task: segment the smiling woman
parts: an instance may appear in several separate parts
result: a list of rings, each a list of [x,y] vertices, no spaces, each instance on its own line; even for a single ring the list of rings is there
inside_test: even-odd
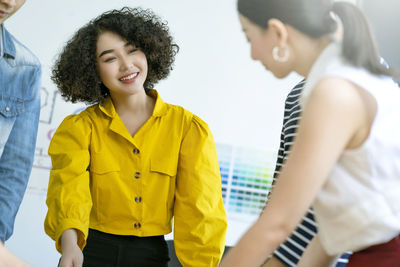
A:
[[[104,13],[80,29],[66,46],[55,65],[52,78],[65,98],[71,102],[80,101],[95,104],[77,115],[71,115],[64,119],[51,140],[49,151],[52,162],[47,198],[48,211],[45,222],[45,231],[56,243],[57,250],[62,253],[59,266],[105,266],[167,266],[169,259],[167,245],[163,236],[171,232],[174,217],[174,243],[177,256],[183,266],[217,266],[224,250],[227,222],[222,200],[220,174],[214,141],[207,124],[195,115],[181,107],[165,103],[153,88],[155,83],[168,76],[178,48],[173,42],[165,23],[149,10],[125,8]]]
[[[97,63],[99,76],[105,87],[109,89],[114,99],[118,96],[125,97],[130,94],[143,90],[144,86],[143,85],[146,80],[148,70],[146,57],[143,51],[135,46],[129,43],[117,34],[105,30],[99,37],[97,44]],[[125,84],[127,86],[121,86],[121,83]]]
[[[178,45],[173,42],[168,30],[167,24],[163,22],[149,10],[135,9],[131,10],[126,8],[121,11],[111,11],[104,14],[93,20],[79,30],[69,42],[60,55],[53,69],[53,74],[52,79],[58,87],[62,94],[68,101],[75,102],[79,101],[91,104],[96,103],[101,103],[109,94],[109,89],[103,84],[98,72],[98,58],[101,53],[110,51],[99,51],[99,45],[103,46],[107,44],[98,41],[103,32],[113,33],[123,40],[124,44],[129,44],[141,50],[146,56],[148,71],[144,84],[144,90],[153,89],[155,83],[169,75],[175,56],[179,49]],[[107,50],[113,48],[103,48]]]

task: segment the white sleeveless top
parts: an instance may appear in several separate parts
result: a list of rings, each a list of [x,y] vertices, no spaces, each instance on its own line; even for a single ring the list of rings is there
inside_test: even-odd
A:
[[[377,112],[368,138],[361,147],[343,152],[313,204],[315,215],[318,225],[320,240],[328,254],[336,255],[346,251],[357,251],[372,245],[386,242],[398,235],[400,230],[400,90],[390,77],[373,75],[363,69],[351,66],[341,58],[341,44],[333,43],[324,50],[311,69],[301,100],[303,108],[307,104],[307,100],[316,83],[323,77],[340,77],[349,81],[369,92],[375,99],[377,103]]]

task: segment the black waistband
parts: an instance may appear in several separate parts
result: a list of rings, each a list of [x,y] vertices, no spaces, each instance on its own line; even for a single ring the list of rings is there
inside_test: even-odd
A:
[[[151,236],[145,236],[143,237],[131,235],[118,235],[107,233],[93,229],[89,229],[89,237],[103,238],[108,240],[125,241],[133,241],[137,240],[146,241],[152,242],[150,241],[165,241],[165,239],[163,235]]]

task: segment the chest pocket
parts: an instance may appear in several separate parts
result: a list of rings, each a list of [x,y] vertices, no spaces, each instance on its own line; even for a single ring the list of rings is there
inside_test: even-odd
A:
[[[127,210],[127,207],[121,208],[124,204],[118,203],[124,194],[123,194],[120,182],[120,167],[117,160],[111,158],[111,154],[104,152],[98,153],[91,151],[90,173],[91,195],[93,203],[92,212],[91,216],[94,216],[98,222],[107,222],[121,215],[117,213],[123,210]]]
[[[170,158],[159,158],[155,157],[157,158],[152,158],[150,162],[150,170],[151,172],[155,172],[166,175],[171,177],[175,177],[177,173],[177,160],[173,160]]]
[[[4,98],[0,98],[0,114],[5,117],[9,118],[18,116],[20,114],[24,111],[24,100],[15,98],[6,98],[2,97]]]
[[[173,157],[167,157],[167,155],[159,156],[161,155],[157,155],[150,160],[150,171],[152,178],[153,189],[157,191],[158,199],[157,206],[161,207],[165,207],[162,212],[166,214],[165,219],[169,222],[173,215],[173,205],[175,197],[176,186],[177,164],[177,155],[169,155]]]
[[[112,172],[120,171],[120,167],[116,160],[110,160],[110,154],[92,152],[91,156],[90,171],[97,174],[104,174]]]

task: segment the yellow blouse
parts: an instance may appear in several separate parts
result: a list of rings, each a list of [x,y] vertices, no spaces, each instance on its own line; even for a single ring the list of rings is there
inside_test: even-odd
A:
[[[143,236],[165,235],[171,232],[172,220],[174,216],[174,243],[177,256],[183,266],[217,266],[224,250],[227,221],[222,199],[220,174],[215,146],[212,135],[206,123],[199,118],[183,108],[163,102],[154,89],[149,94],[157,100],[152,115],[132,138],[116,111],[110,98],[106,99],[103,105],[94,105],[79,114],[67,116],[58,128],[51,141],[49,151],[52,161],[52,165],[46,202],[48,211],[45,221],[45,231],[56,243],[57,250],[61,252],[60,239],[62,232],[71,227],[78,230],[81,250],[85,246],[89,228],[113,234]]]

